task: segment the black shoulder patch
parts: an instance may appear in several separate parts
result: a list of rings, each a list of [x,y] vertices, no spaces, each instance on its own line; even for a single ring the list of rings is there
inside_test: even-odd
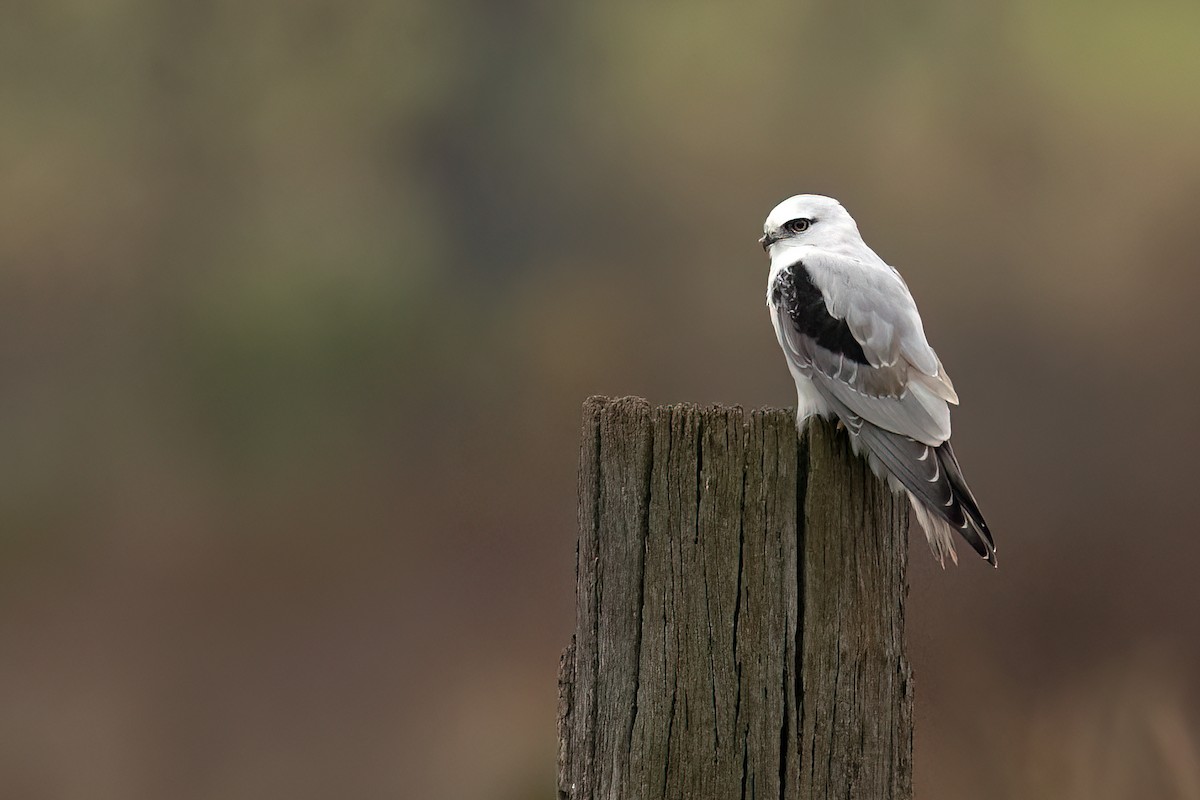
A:
[[[860,343],[855,339],[846,321],[835,317],[829,313],[819,289],[815,286],[802,262],[798,262],[780,271],[772,288],[772,303],[788,317],[799,332],[815,341],[820,347],[861,364],[869,363]]]

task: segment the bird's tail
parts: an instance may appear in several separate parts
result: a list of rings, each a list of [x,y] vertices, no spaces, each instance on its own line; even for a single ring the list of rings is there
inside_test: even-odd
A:
[[[935,447],[878,427],[859,418],[847,422],[848,431],[868,450],[870,463],[877,474],[886,475],[894,490],[903,489],[910,498],[919,523],[924,531],[935,558],[944,566],[946,555],[957,564],[954,546],[955,532],[962,536],[979,555],[996,566],[996,549],[992,535],[974,497],[966,483],[949,441]]]
[[[919,525],[924,532],[935,559],[944,567],[947,555],[956,566],[958,561],[954,543],[955,532],[949,522],[933,514],[924,503],[911,492],[906,492]]]

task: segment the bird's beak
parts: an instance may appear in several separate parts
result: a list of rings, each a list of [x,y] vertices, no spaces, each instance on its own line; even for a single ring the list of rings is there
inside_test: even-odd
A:
[[[771,245],[775,243],[777,239],[769,234],[763,234],[765,235],[758,240],[764,251],[768,251]]]

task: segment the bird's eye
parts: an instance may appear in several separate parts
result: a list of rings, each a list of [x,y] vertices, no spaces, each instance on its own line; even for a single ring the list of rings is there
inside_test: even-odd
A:
[[[798,218],[786,222],[783,227],[789,233],[797,234],[806,231],[812,223],[812,220],[805,218]]]

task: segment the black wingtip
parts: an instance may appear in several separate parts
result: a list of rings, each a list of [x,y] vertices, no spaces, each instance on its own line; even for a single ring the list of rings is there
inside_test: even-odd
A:
[[[960,532],[977,553],[994,568],[997,568],[996,551],[990,533],[983,522],[971,514],[969,510],[963,509],[967,517],[967,524],[960,528]]]

